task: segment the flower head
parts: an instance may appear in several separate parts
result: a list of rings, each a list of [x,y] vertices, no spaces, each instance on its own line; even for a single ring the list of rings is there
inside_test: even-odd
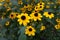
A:
[[[26,26],[25,33],[26,34],[29,36],[35,36],[35,34],[36,30],[31,26],[28,26],[27,28]]]
[[[7,26],[11,23],[8,21],[4,24]]]
[[[30,18],[27,13],[20,13],[22,14],[17,16],[19,24],[21,25],[22,23],[25,27],[27,24],[27,23],[31,22],[29,20]]]
[[[16,16],[15,12],[12,12],[9,16],[9,18],[14,19],[16,18]]]
[[[41,26],[40,30],[42,31],[46,29],[45,26]]]
[[[31,19],[35,20],[33,21],[41,20],[42,16],[40,13],[31,13],[30,15]]]
[[[60,23],[60,19],[58,18],[55,20],[59,23]]]
[[[59,22],[56,26],[55,24],[55,27],[56,29],[60,29],[60,24]]]
[[[50,12],[44,12],[43,16],[44,14],[44,16],[50,18],[51,20],[54,16],[54,14]]]

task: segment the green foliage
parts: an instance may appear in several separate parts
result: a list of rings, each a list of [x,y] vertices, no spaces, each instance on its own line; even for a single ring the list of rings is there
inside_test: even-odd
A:
[[[50,2],[51,1],[55,3],[54,5],[50,4],[51,8],[47,9],[45,8],[41,14],[43,14],[43,12],[48,11],[48,12],[52,12],[56,15],[53,16],[56,16],[52,19],[49,19],[43,16],[42,21],[40,21],[34,22],[34,20],[31,24],[30,22],[30,25],[34,26],[35,30],[36,28],[36,34],[35,32],[36,35],[32,37],[33,36],[27,36],[25,33],[25,31],[26,27],[22,25],[19,25],[17,21],[17,19],[13,20],[9,19],[9,14],[13,11],[13,12],[17,12],[21,13],[21,9],[20,11],[19,8],[22,8],[24,4],[27,4],[33,1],[31,0],[28,2],[24,1],[26,0],[21,0],[23,1],[23,5],[18,5],[17,2],[18,4],[17,0],[11,0],[12,6],[8,6],[12,8],[12,11],[11,10],[7,12],[6,12],[6,8],[4,6],[0,6],[0,14],[1,18],[4,14],[2,13],[6,13],[6,15],[5,16],[7,17],[2,20],[0,17],[0,40],[60,40],[60,30],[56,30],[54,26],[57,24],[56,19],[56,18],[60,18],[60,14],[57,13],[60,13],[60,5],[59,5],[54,2],[57,2],[57,0],[49,0],[45,1],[47,0],[41,0],[47,4],[47,2]],[[40,29],[41,25],[45,25],[46,27],[46,29],[42,31],[40,31]],[[10,21],[10,25],[9,26],[5,26],[6,21]],[[35,4],[39,2],[39,0],[35,0],[35,1],[34,5]],[[53,7],[55,4],[57,7],[55,10]],[[7,2],[2,2],[2,4],[6,3]],[[16,6],[18,8],[13,8]],[[29,13],[31,13],[30,11]],[[57,14],[58,14],[58,15],[57,16]],[[28,25],[29,25],[29,24],[28,23]]]

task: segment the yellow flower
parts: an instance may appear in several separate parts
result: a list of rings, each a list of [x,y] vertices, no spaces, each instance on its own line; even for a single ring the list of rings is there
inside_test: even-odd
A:
[[[37,7],[40,9],[38,10],[42,11],[44,8],[44,6],[42,5]]]
[[[27,8],[28,11],[31,11],[34,6],[32,8],[32,5],[28,5]]]
[[[42,16],[40,13],[31,13],[30,15],[31,19],[35,20],[33,21],[41,20]]]
[[[26,8],[22,7],[24,8],[20,8],[20,9],[22,12],[26,12]]]
[[[40,11],[44,9],[44,2],[41,2],[37,4],[37,6]]]
[[[9,5],[6,3],[5,2],[4,7],[7,7]]]
[[[10,11],[12,9],[9,7],[7,7],[7,11]]]
[[[29,11],[31,11],[34,6],[32,7],[33,6],[29,4],[25,4],[27,5],[24,5],[24,8]]]
[[[45,26],[41,26],[40,30],[42,31],[46,29]]]
[[[40,6],[44,6],[44,2],[41,2],[36,5]]]
[[[44,16],[50,18],[51,20],[54,16],[54,14],[50,12],[44,12],[43,16],[44,14]]]
[[[35,36],[35,34],[36,30],[31,26],[27,26],[25,30],[25,34],[27,34],[29,36]]]
[[[10,2],[10,0],[5,0],[6,2]]]
[[[57,0],[57,4],[59,4],[60,6],[60,0]]]
[[[0,2],[6,1],[4,0],[0,0]]]
[[[9,16],[9,18],[14,19],[16,18],[16,16],[15,12],[12,12]]]
[[[60,29],[60,24],[59,22],[56,26],[55,24],[55,27],[56,29]]]
[[[37,10],[42,11],[44,8],[44,3],[38,3],[35,7],[34,9]]]
[[[16,13],[16,18],[19,14],[20,13]]]
[[[21,25],[22,23],[25,27],[27,24],[27,23],[31,22],[29,20],[30,18],[27,13],[20,13],[22,14],[17,16],[19,24]]]
[[[58,18],[55,20],[59,23],[60,23],[60,19]]]
[[[2,6],[2,3],[0,3],[0,6]]]
[[[4,24],[7,26],[11,23],[8,21]]]
[[[39,11],[39,7],[37,6],[35,6],[34,10]]]
[[[3,16],[1,17],[2,21],[5,17]]]
[[[35,10],[31,11],[34,13],[38,13],[40,11]]]
[[[17,1],[19,2],[17,3],[22,5],[24,3],[21,1]]]

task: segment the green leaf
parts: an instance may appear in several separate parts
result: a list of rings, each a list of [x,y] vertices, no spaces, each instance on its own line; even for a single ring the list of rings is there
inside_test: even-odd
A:
[[[26,36],[24,33],[25,33],[25,27],[23,26],[20,30],[21,33],[18,40],[26,40],[27,37]]]
[[[53,19],[49,19],[47,18],[45,19],[53,25],[55,25],[55,20]]]

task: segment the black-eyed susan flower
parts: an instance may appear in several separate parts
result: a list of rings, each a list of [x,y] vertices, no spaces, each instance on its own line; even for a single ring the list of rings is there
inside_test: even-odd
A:
[[[6,1],[4,0],[0,0],[0,2]]]
[[[2,21],[5,17],[3,16],[1,17]]]
[[[7,26],[11,23],[9,21],[6,21],[5,26]]]
[[[7,11],[10,11],[12,9],[9,7],[7,7]]]
[[[2,6],[2,3],[0,3],[0,6]]]
[[[39,7],[37,6],[35,6],[34,10],[39,11]]]
[[[40,11],[44,9],[44,2],[41,2],[37,4],[37,6]]]
[[[54,14],[50,12],[44,12],[43,16],[44,14],[44,16],[50,18],[51,20],[54,16]]]
[[[38,13],[40,11],[35,10],[31,11],[34,13]]]
[[[10,2],[10,0],[5,0],[6,2]]]
[[[46,29],[46,27],[45,26],[41,26],[40,31],[42,31]]]
[[[9,16],[10,19],[15,19],[16,17],[16,16],[15,12],[12,12]]]
[[[45,5],[44,2],[40,2],[36,5],[40,6],[44,5],[43,6]]]
[[[56,29],[60,29],[60,24],[59,22],[56,26],[55,24],[55,27]]]
[[[56,20],[59,24],[60,22],[60,18],[57,18]]]
[[[40,13],[31,13],[30,15],[31,19],[35,20],[33,21],[41,20],[42,16]]]
[[[25,27],[27,24],[27,23],[31,22],[29,20],[30,18],[27,13],[20,13],[22,14],[17,16],[19,24],[21,25],[22,23]]]
[[[58,1],[56,3],[60,5],[60,0],[56,0]]]
[[[40,9],[38,10],[42,11],[44,8],[44,6],[42,5],[37,7]]]
[[[16,18],[19,14],[20,13],[16,13]]]
[[[7,7],[9,5],[6,3],[2,6]]]
[[[27,26],[25,30],[25,34],[27,34],[29,36],[35,36],[35,34],[36,30],[31,26]]]
[[[19,0],[18,3],[20,5],[24,4],[23,3],[22,0],[21,1]]]
[[[28,11],[31,11],[34,6],[32,8],[32,5],[28,5],[27,8]]]
[[[45,8],[44,7],[43,5],[39,6],[35,6],[34,10],[35,9],[37,11],[41,11]]]
[[[24,13],[25,11],[26,13],[26,8],[23,7],[19,9]]]

